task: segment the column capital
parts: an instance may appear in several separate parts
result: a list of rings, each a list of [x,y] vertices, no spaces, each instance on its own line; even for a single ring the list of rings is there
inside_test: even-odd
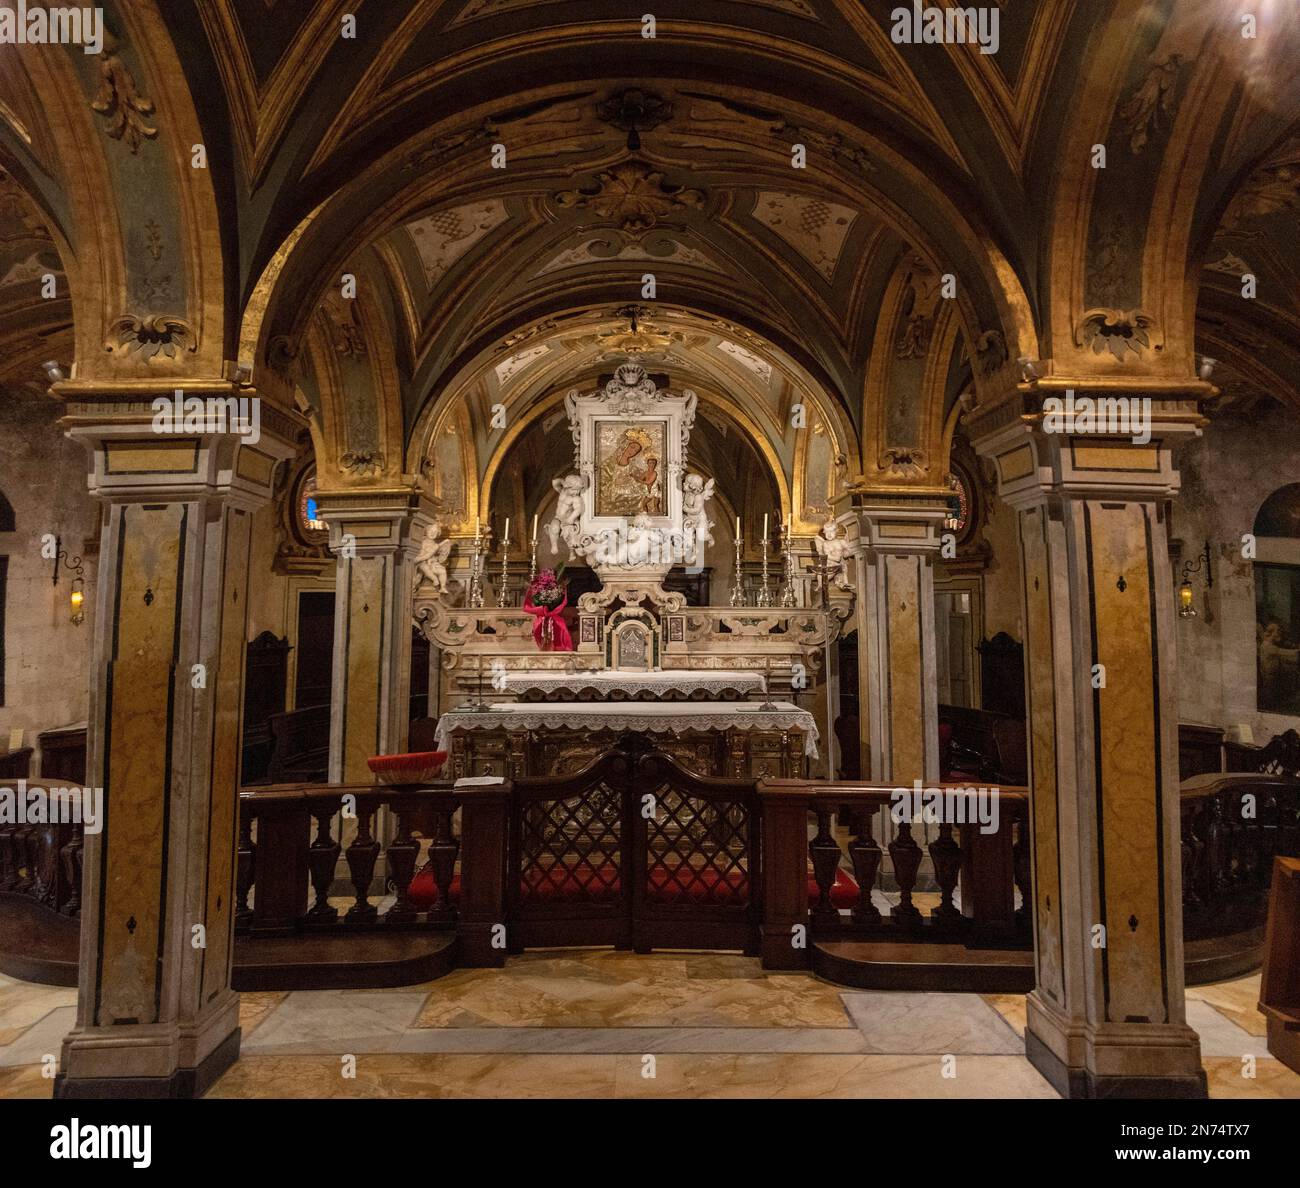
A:
[[[85,445],[92,461],[87,483],[91,494],[112,503],[187,501],[203,498],[223,498],[251,510],[265,503],[272,494],[277,464],[293,456],[304,419],[261,399],[254,389],[227,381],[188,381],[183,384],[137,381],[125,388],[63,381],[50,390],[66,403],[60,424],[67,436]]]
[[[1185,392],[1153,393],[1149,387],[1094,387],[1084,392],[1043,382],[1022,386],[1015,398],[967,419],[967,429],[976,452],[994,462],[999,495],[1015,508],[1034,506],[1054,497],[1102,497],[1142,501],[1164,501],[1178,494],[1180,483],[1173,450],[1188,438],[1199,436],[1207,420],[1198,410],[1198,394]]]
[[[845,492],[835,501],[836,521],[844,530],[855,550],[894,555],[934,555],[942,548],[943,523],[951,514],[951,492],[945,487],[862,487]]]
[[[356,556],[376,556],[417,548],[429,526],[436,517],[435,504],[423,491],[413,488],[376,487],[317,491],[318,514],[328,523],[330,535],[329,546],[337,555],[342,548],[345,536],[350,537]]]

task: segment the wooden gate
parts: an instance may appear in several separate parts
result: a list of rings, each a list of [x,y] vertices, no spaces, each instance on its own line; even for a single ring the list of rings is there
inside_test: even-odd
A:
[[[654,948],[737,949],[756,953],[759,911],[759,847],[755,786],[751,780],[703,778],[686,771],[664,753],[646,750],[639,736],[626,736],[620,745],[577,774],[558,778],[525,778],[514,781],[508,857],[511,895],[509,935],[513,952],[532,947],[606,945],[646,952]]]

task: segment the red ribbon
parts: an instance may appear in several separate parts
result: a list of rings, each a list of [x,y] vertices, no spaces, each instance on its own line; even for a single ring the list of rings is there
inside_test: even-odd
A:
[[[572,638],[560,614],[567,605],[567,593],[558,606],[551,608],[535,605],[527,595],[523,604],[523,609],[536,617],[532,633],[536,644],[543,651],[573,651]]]

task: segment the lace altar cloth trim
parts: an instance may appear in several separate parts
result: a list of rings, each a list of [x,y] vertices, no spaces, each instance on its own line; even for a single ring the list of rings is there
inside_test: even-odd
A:
[[[504,676],[504,691],[525,695],[529,693],[549,694],[563,692],[578,696],[588,692],[604,696],[629,699],[644,694],[658,695],[672,693],[688,697],[699,694],[715,697],[730,691],[740,695],[765,691],[763,674],[752,671],[706,671],[674,670],[638,673],[603,670],[592,670],[584,672],[510,672]]]
[[[776,710],[764,710],[756,703],[700,702],[683,703],[653,702],[627,707],[619,703],[499,703],[482,712],[449,711],[440,718],[435,735],[436,749],[449,750],[451,733],[456,730],[480,730],[599,729],[668,733],[689,730],[723,731],[734,728],[745,730],[802,730],[806,756],[817,759],[819,731],[811,714],[790,703],[776,702]]]

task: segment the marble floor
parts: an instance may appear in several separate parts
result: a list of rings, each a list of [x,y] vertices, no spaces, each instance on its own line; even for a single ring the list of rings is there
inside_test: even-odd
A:
[[[1024,1000],[1022,996],[852,991],[804,975],[764,974],[756,960],[728,954],[662,953],[645,956],[602,950],[557,950],[512,958],[504,970],[462,970],[427,985],[390,990],[249,993],[242,996],[242,1059],[210,1090],[209,1097],[744,1097],[1051,1098],[1057,1095],[1023,1056]],[[1256,976],[1187,991],[1188,1020],[1199,1033],[1212,1097],[1300,1097],[1300,1078],[1267,1054]],[[0,1097],[49,1097],[53,1059],[74,1018],[75,991],[35,986],[0,977]]]

